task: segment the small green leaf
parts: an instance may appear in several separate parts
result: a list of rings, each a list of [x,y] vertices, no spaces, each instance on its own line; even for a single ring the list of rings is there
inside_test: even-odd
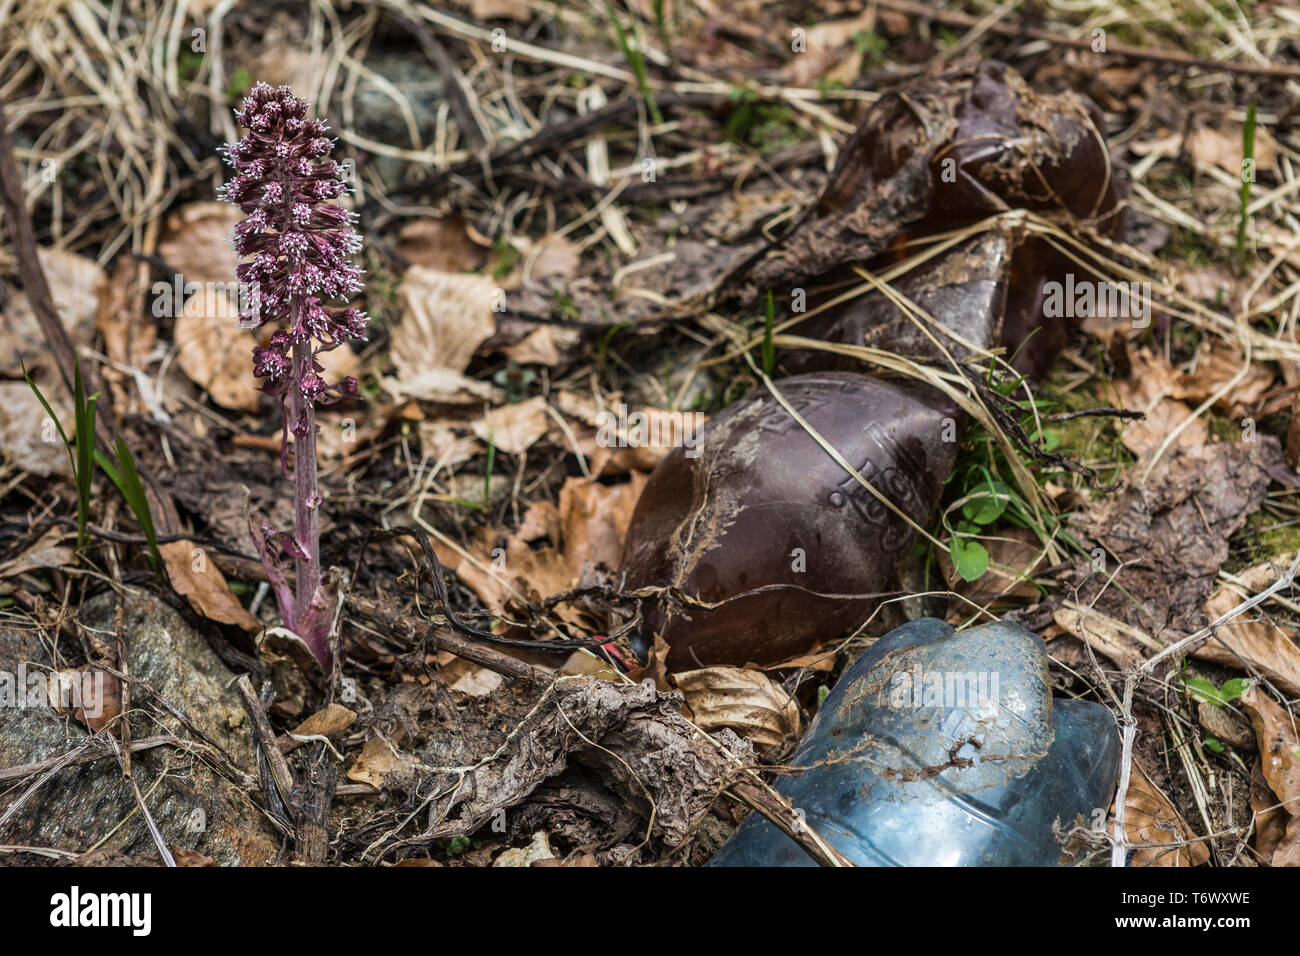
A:
[[[1192,677],[1185,680],[1186,689],[1196,698],[1212,704],[1221,708],[1226,700],[1220,690],[1211,682],[1202,678]]]
[[[1251,680],[1244,678],[1237,678],[1226,681],[1221,687],[1220,692],[1221,696],[1224,701],[1231,701],[1239,698],[1251,687]]]
[[[1221,753],[1225,752],[1226,748],[1214,735],[1207,735],[1204,742],[1205,747],[1215,753]]]
[[[983,526],[991,524],[999,518],[1006,509],[1010,492],[1005,483],[994,481],[986,481],[971,492],[969,499],[962,506],[963,515],[977,525]]]
[[[983,545],[973,539],[958,536],[951,539],[950,552],[957,572],[962,579],[969,582],[975,581],[987,571],[989,563],[989,555]]]

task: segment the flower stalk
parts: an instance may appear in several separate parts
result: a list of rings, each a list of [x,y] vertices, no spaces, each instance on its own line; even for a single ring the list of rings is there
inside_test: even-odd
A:
[[[286,626],[306,642],[328,676],[334,666],[329,645],[336,595],[325,593],[320,556],[320,495],[316,456],[316,406],[356,395],[358,383],[350,377],[328,384],[318,356],[349,341],[365,339],[366,314],[352,307],[327,305],[331,300],[344,303],[361,289],[361,271],[349,259],[362,243],[352,224],[355,217],[332,201],[347,191],[329,154],[334,144],[323,121],[306,119],[307,104],[285,86],[274,89],[261,82],[249,92],[235,118],[250,133],[223,151],[236,173],[221,190],[220,197],[238,206],[246,217],[234,230],[235,249],[245,260],[236,273],[247,294],[247,306],[240,314],[241,326],[258,329],[272,325],[274,332],[253,350],[253,370],[262,391],[279,399],[282,414],[281,469],[295,489],[295,528],[291,534],[263,525],[252,533]],[[293,434],[294,473],[288,471],[289,435]],[[287,558],[295,562],[295,583],[290,587],[287,571]]]

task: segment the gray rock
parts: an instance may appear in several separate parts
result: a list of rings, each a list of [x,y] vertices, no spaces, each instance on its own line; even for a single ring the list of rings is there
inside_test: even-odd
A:
[[[153,690],[191,724],[172,715],[160,700],[134,684],[131,690],[132,727],[135,739],[169,733],[186,742],[201,743],[204,736],[228,755],[230,776],[256,774],[248,719],[233,687],[234,676],[200,636],[173,609],[138,591],[124,598],[124,630],[130,674]],[[223,864],[259,865],[274,862],[280,853],[282,839],[244,789],[212,769],[220,760],[170,744],[133,754],[133,776],[165,840],[171,847],[195,850]],[[116,758],[102,750],[97,760],[63,767],[29,797],[0,831],[0,844],[55,848],[78,853],[99,847],[133,856],[156,849]],[[90,736],[82,723],[42,702],[4,709],[0,726],[0,768],[11,768],[60,757],[82,747]],[[35,630],[0,630],[0,670],[14,674],[52,668],[49,635]],[[114,605],[110,599],[89,602],[81,613],[84,624],[112,635]],[[0,794],[0,819],[39,776],[33,775],[5,786]]]
[[[394,93],[407,100],[422,145],[427,149],[434,139],[437,109],[443,101],[443,84],[435,66],[422,54],[409,52],[400,54],[379,53],[366,58],[365,67],[380,78],[363,77],[358,82],[355,97],[355,130],[364,137],[391,146],[407,149],[415,149],[406,115]],[[399,184],[414,165],[398,158],[374,155],[371,160],[380,176],[391,185]],[[415,173],[426,172],[416,167]]]

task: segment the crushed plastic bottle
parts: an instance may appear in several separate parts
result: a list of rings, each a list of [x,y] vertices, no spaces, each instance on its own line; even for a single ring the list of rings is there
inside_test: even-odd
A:
[[[841,149],[841,156],[816,207],[788,241],[783,254],[759,264],[751,277],[756,287],[780,290],[813,282],[856,281],[851,266],[863,264],[878,272],[919,251],[907,243],[973,225],[1018,208],[1040,215],[1082,239],[1114,236],[1122,227],[1128,188],[1127,174],[1108,156],[1102,115],[1095,105],[1073,93],[1039,94],[1006,64],[988,61],[958,66],[942,74],[913,81],[884,95]],[[927,312],[980,347],[1004,346],[1016,369],[1036,379],[1045,372],[1068,337],[1068,318],[1044,315],[1050,282],[1063,282],[1068,272],[1096,278],[1042,238],[1017,227],[987,238],[977,237],[895,281],[911,285],[910,297],[930,298]],[[872,329],[897,329],[902,314],[879,293],[869,293],[790,331],[830,341],[873,344],[893,349],[893,334]],[[823,352],[821,358],[804,357],[786,367],[801,372],[830,365]],[[988,299],[979,283],[993,277],[1002,294]],[[973,283],[971,300],[961,301],[962,289]]]
[[[860,866],[1052,866],[1062,861],[1053,823],[1067,829],[1080,817],[1090,825],[1109,806],[1118,778],[1120,743],[1116,723],[1105,707],[1089,702],[1051,699],[1045,648],[1040,638],[1014,623],[996,622],[958,632],[935,618],[912,621],[881,638],[851,664],[830,693],[789,765],[808,768],[801,776],[784,778],[776,786],[815,831]],[[813,863],[790,838],[755,813],[710,860],[710,866],[799,866]]]
[[[916,530],[847,472],[764,387],[728,408],[700,430],[691,448],[678,447],[657,466],[640,497],[624,543],[625,589],[658,588],[656,596],[643,602],[644,638],[662,634],[671,648],[667,663],[671,671],[716,664],[776,664],[840,635],[863,620],[876,603],[869,595],[882,593]],[[928,521],[954,463],[960,428],[958,413],[940,393],[921,386],[896,384],[856,374],[831,372],[792,377],[773,383],[796,411],[868,481],[920,527]]]

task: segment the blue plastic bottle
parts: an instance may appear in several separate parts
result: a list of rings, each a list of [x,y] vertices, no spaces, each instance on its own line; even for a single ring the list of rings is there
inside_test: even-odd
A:
[[[1115,721],[1105,707],[1089,702],[1051,699],[1044,642],[1018,625],[999,621],[959,632],[937,619],[919,619],[888,633],[854,661],[835,685],[789,765],[809,768],[800,776],[783,778],[776,788],[804,813],[807,823],[855,864],[863,866],[1051,866],[1060,863],[1060,851],[1052,830],[1056,820],[1066,829],[1080,816],[1089,823],[1109,806],[1117,781],[1121,747]],[[708,864],[714,866],[797,866],[814,864],[793,841],[758,814],[751,815]]]

